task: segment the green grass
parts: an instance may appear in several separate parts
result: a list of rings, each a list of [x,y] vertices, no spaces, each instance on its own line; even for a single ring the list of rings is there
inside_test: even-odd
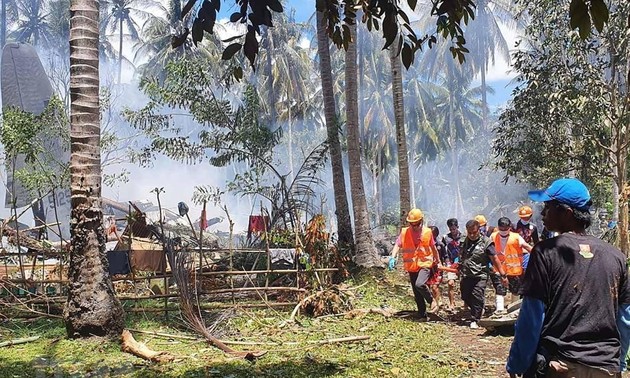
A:
[[[254,363],[230,357],[203,341],[161,338],[139,333],[134,334],[136,339],[145,343],[153,350],[167,351],[178,357],[174,363],[153,364],[120,351],[120,344],[96,338],[80,340],[70,340],[65,337],[65,330],[61,321],[44,319],[33,322],[10,321],[0,324],[0,337],[4,340],[40,335],[40,339],[31,343],[0,348],[0,372],[2,377],[185,377],[367,377],[371,376],[430,377],[450,377],[462,375],[462,371],[448,361],[447,354],[454,350],[445,325],[419,323],[399,318],[386,318],[380,315],[370,314],[360,318],[326,317],[316,319],[298,316],[299,324],[286,323],[291,311],[259,310],[240,310],[220,327],[225,333],[222,339],[264,342],[300,342],[299,346],[291,345],[254,347],[269,351]],[[364,285],[354,291],[353,305],[356,309],[387,305],[397,309],[413,309],[413,304],[403,277],[390,273],[380,277],[364,276],[348,283],[352,286]],[[127,315],[128,328],[193,336],[182,327],[181,321],[171,314],[168,321],[162,315],[146,314]],[[369,340],[352,343],[313,345],[309,341],[369,334]],[[241,346],[234,346],[240,350],[246,350]]]

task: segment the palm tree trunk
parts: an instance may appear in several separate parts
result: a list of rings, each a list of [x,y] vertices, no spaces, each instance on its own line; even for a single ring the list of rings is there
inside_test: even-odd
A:
[[[400,57],[395,50],[395,46],[399,46],[397,39],[389,49],[392,74],[392,86],[394,113],[396,128],[396,138],[398,149],[399,181],[400,211],[399,215],[400,225],[405,224],[406,215],[410,209],[410,193],[409,170],[404,114],[403,86],[402,81],[402,67]]]
[[[373,242],[370,226],[361,167],[361,144],[359,136],[358,115],[357,68],[356,31],[357,27],[355,22],[350,28],[351,40],[346,51],[345,64],[346,108],[348,143],[348,152],[351,194],[354,215],[356,244],[357,248],[355,262],[361,267],[373,267],[382,265],[378,258],[378,254]]]
[[[292,183],[295,176],[293,161],[293,127],[292,118],[291,105],[289,102],[288,107],[288,117],[287,121],[288,139],[288,149],[289,171],[289,179]]]
[[[327,132],[327,138],[331,154],[332,176],[335,204],[335,211],[337,219],[339,248],[342,250],[353,250],[354,248],[352,227],[345,184],[345,177],[343,165],[341,145],[339,139],[339,127],[334,94],[331,62],[328,36],[326,30],[325,15],[326,9],[317,9],[317,36],[320,74],[322,83],[322,91],[324,106],[324,110]]]
[[[414,208],[417,207],[415,197],[416,199],[416,189],[415,182],[416,182],[415,178],[416,170],[414,164],[416,154],[415,153],[414,149],[413,148],[409,151],[409,155],[412,166],[409,170],[410,188],[410,208]]]
[[[454,109],[455,105],[454,94],[453,94],[455,86],[453,82],[454,78],[454,74],[452,73],[452,69],[449,69],[449,111],[448,118],[450,138],[452,172],[453,174],[452,179],[455,184],[455,217],[458,218],[462,216],[464,212],[463,205],[463,201],[461,193],[459,167],[459,163],[457,153],[457,137],[455,127],[455,120]]]
[[[488,125],[488,114],[487,91],[486,76],[488,61],[487,63],[486,43],[486,39],[482,37],[481,44],[480,53],[481,65],[481,79],[482,101],[482,130],[485,131]],[[484,1],[480,1],[479,8],[480,16],[485,19],[488,17],[485,12],[486,2]]]
[[[487,94],[486,73],[486,68],[485,57],[482,65],[481,76],[482,103],[482,130],[485,132],[487,128],[488,122],[487,124],[488,112]]]
[[[123,38],[123,20],[122,17],[119,21],[120,25],[119,43],[118,62],[118,84],[121,84],[122,66],[122,58]]]
[[[99,45],[99,4],[97,0],[72,0],[71,5],[70,36],[70,78],[71,106],[71,156],[70,161],[71,183],[71,246],[69,274],[70,285],[64,315],[67,333],[71,337],[85,337],[95,335],[119,338],[124,326],[124,315],[122,307],[115,295],[108,269],[105,247],[105,236],[102,221],[102,213],[100,200],[101,188],[99,100]]]
[[[277,116],[275,106],[276,101],[274,89],[274,80],[272,68],[273,62],[272,56],[273,52],[273,41],[271,32],[268,27],[264,26],[263,29],[263,43],[265,44],[266,58],[266,67],[265,67],[267,78],[267,92],[269,108],[269,112],[271,124],[275,124]]]

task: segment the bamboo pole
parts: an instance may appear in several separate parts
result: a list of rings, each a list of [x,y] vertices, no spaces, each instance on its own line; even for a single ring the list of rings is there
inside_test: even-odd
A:
[[[4,342],[0,342],[0,347],[10,346],[15,345],[22,344],[34,341],[39,339],[41,337],[39,336],[34,336],[32,337],[24,338],[6,341]]]
[[[256,274],[266,274],[270,273],[289,274],[298,272],[298,269],[286,269],[284,270],[260,270],[250,271],[242,270],[230,271],[204,272],[203,276],[239,275],[246,276]],[[70,283],[67,279],[55,280],[46,279],[42,280],[7,279],[0,279],[0,283],[4,282],[16,284],[23,284],[29,282],[33,282],[39,284],[66,284]],[[112,278],[112,282],[129,281],[137,282],[141,281],[167,278],[171,278],[173,274],[163,274],[163,275],[129,278]],[[312,270],[319,272],[333,272],[338,271],[338,268],[318,268]],[[5,261],[5,269],[9,268]]]

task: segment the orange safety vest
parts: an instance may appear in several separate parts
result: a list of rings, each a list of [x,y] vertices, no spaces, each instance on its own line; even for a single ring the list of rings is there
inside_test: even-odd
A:
[[[497,254],[497,256],[505,271],[508,276],[519,276],[523,274],[522,261],[522,256],[523,252],[519,239],[519,233],[511,232],[510,231],[506,246],[501,253],[501,235],[497,232],[492,234]]]
[[[433,257],[433,253],[430,247],[430,243],[433,237],[433,234],[431,229],[427,227],[422,228],[420,240],[416,246],[416,244],[412,232],[408,226],[401,229],[402,253],[402,257],[405,270],[409,272],[417,272],[423,268],[431,268],[434,264]]]

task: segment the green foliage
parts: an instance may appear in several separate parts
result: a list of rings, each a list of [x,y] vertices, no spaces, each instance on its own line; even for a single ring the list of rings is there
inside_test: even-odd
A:
[[[65,187],[69,184],[69,162],[63,158],[69,150],[69,123],[62,103],[57,97],[53,97],[39,116],[13,108],[4,108],[2,123],[0,130],[0,141],[5,149],[5,157],[8,162],[19,156],[24,158],[26,163],[24,167],[15,171],[14,177],[18,179],[27,190],[36,195],[54,188]]]
[[[219,99],[213,95],[218,82],[202,65],[183,59],[167,65],[165,81],[161,83],[151,78],[146,79],[140,84],[151,100],[144,108],[134,111],[128,109],[124,111],[124,116],[132,126],[146,135],[150,140],[150,145],[142,147],[139,153],[135,155],[133,161],[149,167],[157,154],[162,154],[178,161],[190,164],[201,162],[207,157],[214,166],[223,166],[235,162],[247,162],[255,166],[262,164],[271,158],[271,150],[278,142],[281,135],[281,129],[271,130],[258,122],[260,109],[257,95],[252,86],[246,89],[241,107],[234,109],[229,101]],[[188,136],[180,125],[185,122],[171,114],[176,109],[181,109],[189,113],[193,121],[200,126],[196,135]]]
[[[351,41],[350,26],[357,22],[357,9],[361,10],[363,15],[361,21],[366,24],[368,30],[380,31],[385,42],[383,48],[396,48],[396,54],[402,53],[403,64],[408,68],[413,62],[415,53],[422,49],[423,45],[428,42],[430,47],[437,42],[436,34],[454,41],[451,49],[453,56],[463,63],[466,50],[463,26],[474,18],[475,3],[471,0],[432,0],[431,16],[436,16],[435,31],[432,35],[418,36],[412,26],[407,12],[396,2],[389,0],[363,0],[350,2],[337,0],[317,0],[316,10],[325,13],[327,33],[335,45],[347,49]],[[260,0],[256,2],[244,0],[235,0],[237,8],[230,18],[230,22],[244,24],[248,27],[243,35],[233,37],[223,42],[232,42],[223,50],[222,59],[232,59],[240,50],[249,61],[251,66],[255,68],[255,60],[259,52],[258,36],[265,27],[274,27],[272,12],[283,13],[283,7],[279,0]],[[188,27],[172,39],[172,46],[176,48],[184,44],[190,34],[195,44],[203,40],[205,33],[213,34],[217,15],[224,0],[188,0],[182,12],[182,21],[197,2],[201,4],[192,25],[192,32]],[[416,8],[417,0],[407,0],[407,4],[412,10]],[[242,70],[234,70],[234,75],[241,78]],[[391,46],[395,40],[399,42],[397,46]]]
[[[311,151],[297,171],[292,181],[288,182],[288,175],[280,173],[270,164],[265,167],[255,167],[251,170],[235,176],[234,180],[228,184],[228,189],[243,195],[253,194],[261,196],[271,202],[271,227],[276,226],[282,220],[285,228],[288,224],[293,228],[297,223],[299,213],[309,213],[313,211],[309,206],[316,194],[314,187],[324,184],[318,175],[328,158],[328,143],[322,143]],[[264,176],[265,168],[273,172],[272,178],[266,180]]]
[[[306,378],[387,376],[444,378],[476,375],[466,368],[469,351],[453,347],[453,342],[461,337],[461,328],[451,324],[419,323],[400,317],[386,318],[375,313],[351,318],[335,317],[311,318],[299,315],[300,326],[285,322],[290,315],[291,306],[287,311],[268,309],[255,310],[243,308],[224,313],[226,317],[219,324],[222,339],[261,342],[275,342],[283,345],[234,346],[237,350],[257,349],[269,351],[254,363],[241,359],[234,359],[203,341],[180,338],[167,339],[132,331],[134,337],[152,350],[169,352],[177,358],[175,362],[163,364],[148,363],[130,354],[120,351],[120,342],[110,342],[97,338],[76,340],[64,338],[65,329],[61,320],[9,321],[3,323],[0,332],[3,340],[36,335],[42,336],[39,340],[27,344],[0,348],[0,368],[4,376],[33,377],[43,376],[66,377],[82,376],[145,377],[300,377]],[[352,303],[356,309],[390,306],[397,309],[411,309],[415,305],[408,290],[408,283],[395,273],[380,278],[364,277],[347,283],[355,288]],[[127,315],[126,328],[189,337],[200,337],[185,330],[176,314],[170,313],[168,318],[150,312]],[[371,339],[353,343],[314,344],[319,340],[367,334]],[[501,360],[503,356],[495,356],[492,361]],[[137,303],[135,308],[142,308],[144,303]],[[242,298],[238,303],[247,303]]]
[[[236,163],[245,163],[248,168],[238,174],[228,186],[228,190],[245,195],[261,195],[271,202],[272,225],[281,220],[286,224],[295,225],[298,211],[306,211],[311,197],[315,194],[313,186],[322,183],[317,174],[323,167],[327,157],[327,144],[322,144],[313,149],[296,172],[293,180],[287,183],[288,175],[279,172],[273,158],[273,150],[282,136],[280,128],[273,130],[261,123],[261,106],[257,92],[252,86],[245,88],[241,106],[235,109],[229,101],[214,97],[220,82],[200,65],[189,60],[180,60],[167,66],[164,82],[148,78],[142,82],[142,87],[151,100],[145,107],[137,111],[125,110],[124,116],[132,126],[144,134],[149,140],[149,144],[142,147],[134,157],[134,161],[145,166],[151,165],[159,153],[177,161],[193,164],[206,160],[211,164],[220,167]],[[186,124],[182,115],[174,115],[179,108],[188,114],[193,121]],[[201,201],[201,197],[208,199],[211,192],[196,196],[194,201]],[[186,127],[197,129],[196,135],[189,131]]]
[[[612,158],[614,148],[623,147],[623,125],[628,123],[627,98],[619,89],[628,59],[628,37],[624,34],[625,24],[630,13],[630,5],[624,1],[616,2],[606,33],[599,34],[585,41],[575,32],[564,33],[558,30],[558,25],[568,22],[569,17],[562,6],[543,1],[528,2],[519,1],[520,6],[531,16],[531,22],[526,34],[532,37],[530,45],[514,54],[514,67],[520,74],[512,102],[501,114],[493,149],[498,159],[497,166],[509,176],[537,185],[547,185],[551,177],[576,175],[595,186],[606,185],[606,180],[614,177],[618,161]],[[620,150],[622,156],[627,155],[627,150]]]

